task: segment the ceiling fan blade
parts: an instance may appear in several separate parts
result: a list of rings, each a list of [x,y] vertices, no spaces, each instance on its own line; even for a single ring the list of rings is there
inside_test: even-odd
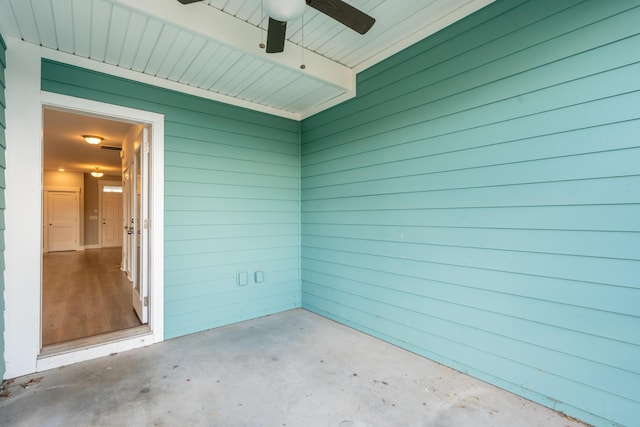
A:
[[[341,0],[306,0],[307,5],[319,11],[361,34],[365,34],[373,25],[375,23],[375,19]]]
[[[182,4],[189,4],[201,1],[202,0],[177,0]]]
[[[266,53],[278,53],[284,51],[286,28],[287,23],[282,21],[276,20],[270,17],[269,20],[267,38]]]

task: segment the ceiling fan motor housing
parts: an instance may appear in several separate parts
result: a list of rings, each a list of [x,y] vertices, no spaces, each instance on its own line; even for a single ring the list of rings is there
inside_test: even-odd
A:
[[[361,34],[366,34],[375,22],[374,18],[354,7],[342,0],[262,0],[265,11],[269,19],[268,24],[266,50],[267,53],[276,53],[283,52],[285,43],[287,22],[294,20],[302,16],[304,9],[307,5],[332,18],[353,30]],[[188,4],[197,2],[202,0],[177,0],[183,4]]]
[[[296,19],[303,15],[306,4],[306,0],[264,0],[264,7],[268,16],[279,21],[291,21]]]

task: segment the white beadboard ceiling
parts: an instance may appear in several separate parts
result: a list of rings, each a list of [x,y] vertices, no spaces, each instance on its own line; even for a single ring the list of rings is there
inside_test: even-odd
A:
[[[43,47],[43,57],[269,113],[299,120],[355,96],[355,74],[487,5],[494,0],[346,0],[350,4],[375,18],[377,22],[366,35],[361,35],[307,6],[301,19],[288,23],[285,52],[267,55],[258,45],[266,38],[266,20],[262,12],[262,0],[206,0],[190,5],[182,5],[176,0],[0,0],[0,30],[5,37],[14,37]]]

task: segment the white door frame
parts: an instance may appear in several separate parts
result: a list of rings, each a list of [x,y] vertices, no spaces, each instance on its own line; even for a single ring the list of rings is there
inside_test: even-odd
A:
[[[141,131],[138,147],[134,147],[131,160],[133,167],[131,183],[132,196],[129,201],[133,209],[132,222],[132,233],[133,275],[133,299],[132,303],[135,311],[142,324],[146,324],[148,320],[147,304],[149,292],[148,272],[149,266],[149,259],[148,255],[149,245],[148,221],[149,215],[149,200],[148,196],[149,182],[149,129],[145,126]]]
[[[6,121],[11,124],[5,131],[7,143],[6,155],[8,167],[6,171],[5,250],[5,338],[4,342],[5,378],[12,378],[37,371],[104,356],[162,341],[164,337],[164,259],[164,208],[163,203],[164,181],[164,115],[46,92],[40,91],[41,47],[8,37],[6,80]],[[151,259],[150,334],[47,358],[38,358],[41,346],[41,309],[42,229],[42,114],[43,106],[105,117],[118,120],[150,125],[152,130],[151,175]]]
[[[129,349],[136,348],[162,341],[164,337],[164,297],[163,263],[164,253],[163,249],[164,235],[163,217],[164,209],[163,203],[164,163],[164,116],[159,114],[47,92],[42,91],[41,102],[43,107],[99,117],[149,126],[151,130],[151,185],[149,197],[151,208],[149,236],[152,243],[149,248],[151,264],[150,272],[149,325],[151,332],[148,336],[139,336],[111,343],[44,358],[37,358],[37,371],[99,357]]]

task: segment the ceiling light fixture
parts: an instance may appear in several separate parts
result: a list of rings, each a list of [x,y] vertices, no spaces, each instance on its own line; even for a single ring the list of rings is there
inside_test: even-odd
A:
[[[94,169],[96,170],[91,172],[91,175],[96,178],[100,178],[105,174],[102,172],[100,172],[98,167],[97,167]]]
[[[82,136],[85,140],[88,143],[94,145],[98,144],[102,142],[104,138],[98,136],[90,135],[82,135]]]
[[[292,21],[298,18],[303,14],[306,4],[306,0],[264,0],[264,8],[267,15],[272,18],[283,22]]]

